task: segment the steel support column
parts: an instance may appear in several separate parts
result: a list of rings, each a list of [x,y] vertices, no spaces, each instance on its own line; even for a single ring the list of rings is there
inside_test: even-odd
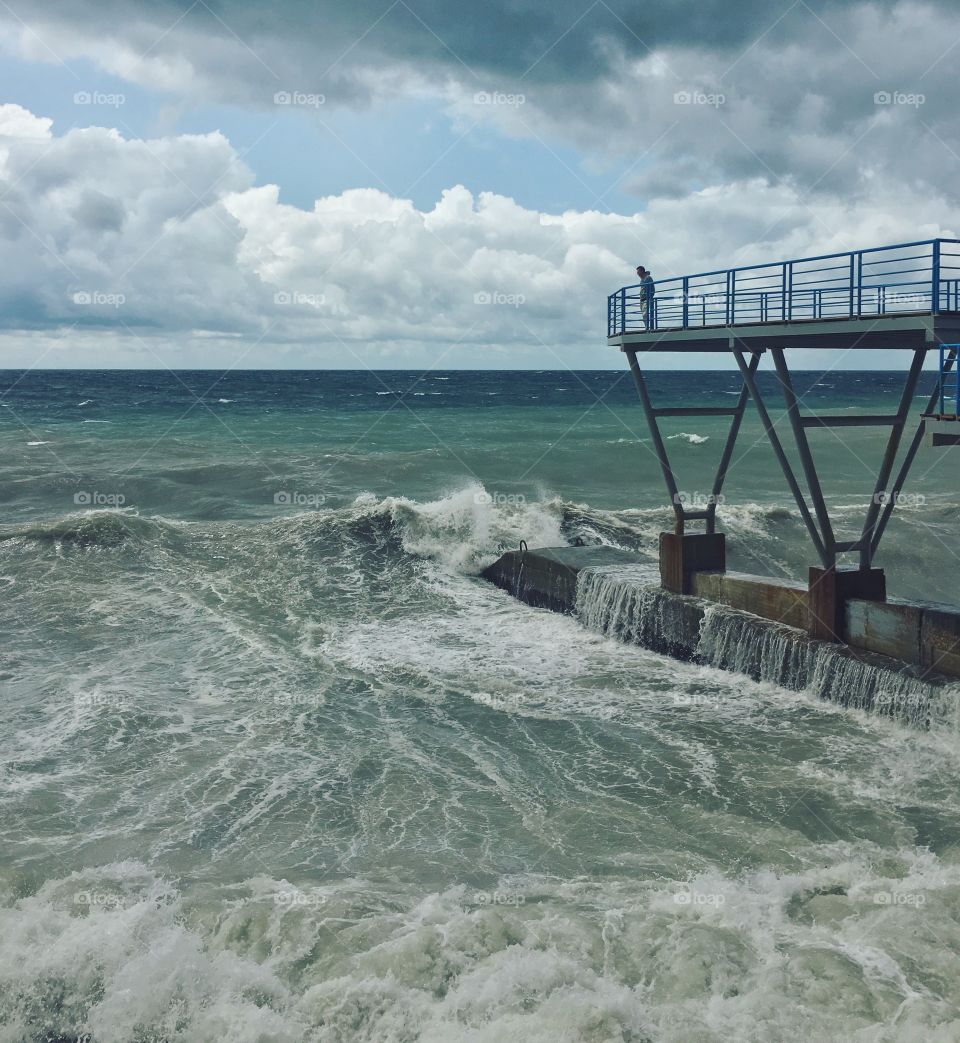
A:
[[[823,541],[811,514],[803,494],[766,407],[759,389],[754,378],[755,365],[751,367],[745,360],[743,350],[734,348],[733,352],[742,376],[756,407],[766,434],[796,503],[800,514],[824,568],[831,568],[835,562],[834,556],[828,554]]]
[[[887,487],[899,449],[903,431],[926,354],[926,348],[914,351],[914,356],[901,397],[895,420],[891,429],[865,520],[860,540],[860,569],[867,569],[871,567],[875,549],[873,541],[874,532],[882,505],[881,498],[888,495]]]
[[[717,469],[707,509],[709,515],[707,521],[707,533],[715,532],[715,520],[717,503],[723,487],[750,393],[745,381],[739,395],[730,427]],[[752,379],[759,364],[760,354],[754,354],[748,366],[748,371]]]
[[[834,535],[825,502],[815,462],[813,460],[796,396],[785,358],[784,349],[774,348],[771,353],[781,387],[788,416],[794,436],[810,495],[820,528],[823,544],[829,563],[826,567],[834,566],[836,554]]]
[[[627,356],[651,435],[655,454],[662,471],[675,514],[675,533],[683,536],[686,521],[701,520],[705,522],[707,535],[716,531],[716,509],[749,398],[749,389],[744,383],[734,407],[654,407],[644,378],[634,351],[627,351]],[[673,471],[658,423],[659,418],[663,417],[730,416],[731,422],[712,486],[709,501],[705,509],[688,510],[682,502]],[[759,354],[751,359],[748,370],[752,376],[759,363]]]
[[[682,535],[684,530],[684,512],[679,497],[679,492],[657,421],[656,413],[652,405],[646,383],[636,358],[636,351],[628,350],[626,354],[636,387],[646,418],[651,435],[655,454],[661,469],[670,497],[675,516],[675,532]]]
[[[875,555],[882,536],[923,439],[926,423],[922,415],[887,499],[883,505],[875,524],[871,541],[871,556]],[[924,413],[930,414],[939,400],[941,376],[931,395]],[[958,349],[953,346],[945,362],[944,371],[948,372],[957,361]]]

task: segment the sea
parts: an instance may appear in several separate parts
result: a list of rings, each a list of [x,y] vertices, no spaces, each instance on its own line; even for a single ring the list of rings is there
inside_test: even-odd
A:
[[[0,379],[0,1043],[300,1043],[576,1043],[960,1041],[960,726],[949,687],[935,719],[913,722],[704,663],[679,663],[590,625],[592,619],[527,607],[479,575],[504,550],[585,543],[632,550],[655,584],[658,535],[673,518],[630,374],[624,372],[74,371],[2,371]],[[877,556],[893,596],[956,603],[960,530],[956,450],[922,447]],[[748,410],[717,513],[734,570],[802,579],[816,558],[753,408]],[[839,538],[857,536],[884,446],[880,428],[830,428],[810,434]],[[892,413],[901,395],[901,373],[798,372],[797,391],[811,413]],[[727,418],[664,419],[667,447],[688,503],[708,502]],[[735,403],[740,380],[733,372],[651,372],[651,393],[659,405]],[[771,373],[761,373],[779,432],[790,437]],[[935,378],[928,373],[910,409],[919,417]]]

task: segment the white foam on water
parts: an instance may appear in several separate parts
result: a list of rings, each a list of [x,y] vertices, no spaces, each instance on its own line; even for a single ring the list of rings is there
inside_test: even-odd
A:
[[[682,664],[587,629],[576,621],[521,605],[473,575],[503,547],[563,544],[585,525],[632,543],[656,537],[663,511],[603,512],[557,500],[501,504],[472,484],[430,503],[365,495],[348,508],[303,514],[229,535],[227,528],[103,516],[89,521],[90,546],[110,553],[57,559],[70,578],[69,592],[99,620],[147,619],[152,640],[110,658],[113,683],[142,716],[126,728],[123,710],[88,698],[76,713],[57,703],[10,748],[37,768],[17,775],[37,787],[60,780],[75,808],[103,788],[95,737],[106,726],[119,750],[162,749],[175,803],[152,789],[126,796],[130,820],[97,820],[95,841],[112,846],[132,820],[159,867],[124,861],[71,874],[56,867],[57,832],[30,841],[52,851],[0,891],[0,1043],[88,1032],[98,1041],[285,1041],[443,1043],[784,1040],[954,1042],[960,1033],[960,870],[943,833],[954,819],[960,763],[957,735],[919,732],[710,666]],[[343,538],[335,590],[382,594],[389,612],[338,616],[323,598],[325,573],[313,556],[331,532]],[[72,666],[77,694],[95,693],[107,669],[97,648]],[[327,873],[308,858],[329,839],[339,813],[353,828]],[[299,845],[286,881],[267,875],[278,834]],[[135,689],[136,677],[163,664],[177,688]],[[772,508],[744,507],[740,522],[766,528]],[[482,853],[465,869],[456,859],[462,838]],[[368,775],[387,769],[380,790],[352,773],[365,762]],[[527,871],[490,874],[501,857]],[[76,517],[46,535],[76,535]],[[366,847],[365,877],[350,868]],[[328,695],[326,682],[357,682]]]
[[[453,571],[478,572],[495,558],[502,548],[516,548],[521,538],[535,546],[562,546],[567,542],[561,531],[561,509],[557,501],[547,504],[517,500],[501,503],[479,483],[473,483],[436,501],[422,503],[399,497],[389,497],[379,500],[367,493],[355,500],[356,507],[387,514],[400,531],[403,549],[409,554],[438,560]]]
[[[354,878],[319,888],[261,876],[190,897],[139,863],[118,863],[49,881],[27,898],[6,894],[0,916],[2,933],[0,1041],[13,1043],[41,1027],[64,1035],[90,1032],[102,1043],[152,1039],[205,1043],[210,1040],[347,1043],[427,1040],[433,1043],[654,1041],[886,1040],[948,1043],[960,1032],[958,993],[950,987],[960,972],[960,866],[909,849],[885,855],[867,845],[839,845],[814,853],[810,866],[795,872],[755,871],[733,876],[711,871],[680,879],[639,880],[621,874],[602,881],[559,881],[544,873],[504,877],[480,888],[461,883],[423,896]]]

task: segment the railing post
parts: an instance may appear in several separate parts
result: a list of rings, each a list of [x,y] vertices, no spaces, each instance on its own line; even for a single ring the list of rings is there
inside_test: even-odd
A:
[[[684,329],[688,329],[688,305],[689,283],[689,277],[685,276],[683,279],[682,290],[683,294],[682,313],[682,326]]]
[[[793,307],[793,261],[786,263],[787,275],[787,311],[785,317],[786,321],[792,319]]]
[[[954,374],[957,379],[957,382],[955,386],[955,391],[957,396],[954,402],[954,416],[960,416],[960,372],[955,372]]]
[[[621,316],[620,314],[621,324],[620,333],[623,334],[627,333],[626,326],[626,289],[625,287],[620,290],[621,296]]]
[[[849,299],[849,317],[853,318],[854,312],[854,280],[855,258],[855,254],[851,252],[850,257]]]
[[[727,321],[730,326],[735,322],[735,304],[736,282],[736,270],[728,270],[727,276],[728,296],[728,307],[727,309],[728,315]]]
[[[939,239],[935,239],[933,243],[931,283],[931,296],[932,314],[939,314],[940,308],[940,248],[941,244]]]
[[[858,261],[857,270],[857,316],[862,317],[862,292],[863,270],[863,254],[861,250],[857,255]]]

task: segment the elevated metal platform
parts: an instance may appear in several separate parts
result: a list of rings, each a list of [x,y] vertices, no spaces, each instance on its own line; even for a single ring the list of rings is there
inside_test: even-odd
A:
[[[932,445],[959,445],[960,387],[955,368],[960,347],[960,240],[938,239],[710,272],[621,288],[608,298],[608,342],[626,353],[675,515],[675,532],[662,535],[660,559],[663,586],[684,594],[697,570],[725,568],[724,536],[715,530],[717,509],[746,408],[752,401],[821,564],[810,571],[811,634],[837,640],[845,601],[854,596],[885,600],[885,580],[872,561],[922,441],[928,418],[938,426]],[[806,411],[794,387],[785,352],[792,349],[864,350],[903,349],[912,354],[896,411],[874,415],[853,414],[815,415]],[[867,426],[887,429],[877,445],[882,450],[872,494],[858,539],[837,539],[810,444],[810,431]],[[742,383],[737,402],[695,407],[655,406],[638,359],[650,352],[704,352],[730,352],[740,371]],[[678,487],[659,426],[663,417],[729,416],[728,433],[705,509],[688,509]],[[764,351],[772,355],[787,423],[801,467],[796,471],[780,438],[786,433],[772,417],[755,376]],[[940,353],[939,380],[901,457],[900,449],[925,357],[935,347]],[[860,560],[854,573],[838,569],[838,557],[856,553]],[[686,533],[690,521],[704,521],[703,533]]]
[[[625,286],[608,297],[608,343],[627,351],[749,351],[777,348],[859,350],[931,348],[960,341],[960,239],[935,239],[891,246],[714,271],[655,281],[652,294],[640,284]]]
[[[841,319],[808,319],[707,328],[637,331],[608,337],[608,345],[640,352],[728,352],[732,350],[751,352],[770,348],[836,350],[929,349],[960,342],[960,313],[932,314],[928,312]]]

